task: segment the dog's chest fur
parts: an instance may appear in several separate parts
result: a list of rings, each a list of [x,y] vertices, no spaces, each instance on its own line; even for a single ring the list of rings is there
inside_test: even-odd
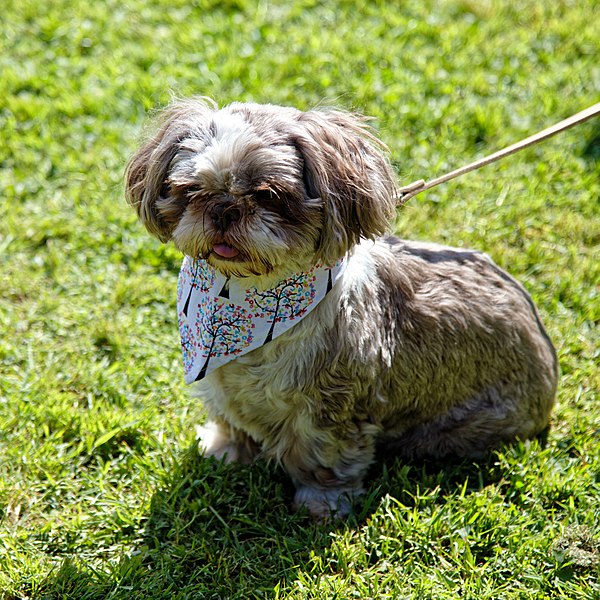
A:
[[[376,271],[374,259],[367,249],[374,246],[372,242],[353,252],[343,277],[334,288],[309,315],[288,331],[266,345],[219,368],[199,383],[197,389],[211,417],[223,417],[234,426],[246,432],[267,448],[278,454],[277,446],[281,439],[287,444],[294,438],[306,438],[319,422],[343,421],[355,411],[356,383],[350,376],[330,381],[324,386],[318,373],[333,373],[340,370],[337,363],[346,362],[349,345],[361,356],[362,369],[369,362],[382,358],[381,345],[378,350],[371,327],[356,327],[351,340],[347,337],[348,329],[343,323],[370,318],[371,322],[380,320],[380,308],[376,302],[369,308],[369,315],[361,314],[368,288],[376,285]],[[335,406],[324,406],[324,396],[335,396]],[[364,301],[357,305],[355,296],[360,296]],[[346,329],[344,333],[339,331],[340,326]]]
[[[332,291],[313,312],[288,331],[266,345],[219,368],[198,384],[198,391],[211,417],[223,417],[229,422],[277,454],[276,447],[280,440],[286,440],[286,444],[297,435],[301,435],[313,427],[315,404],[315,398],[311,398],[307,392],[317,365],[326,356],[328,349],[324,343],[324,332],[330,330],[335,318],[335,304],[340,292]]]

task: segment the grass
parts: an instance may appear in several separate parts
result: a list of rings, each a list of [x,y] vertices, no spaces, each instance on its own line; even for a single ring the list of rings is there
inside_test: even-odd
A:
[[[194,447],[194,427],[204,415],[183,387],[175,318],[175,287],[180,258],[172,247],[162,247],[145,233],[122,199],[122,171],[136,145],[148,112],[168,102],[170,95],[208,94],[219,101],[250,100],[309,108],[322,102],[373,114],[403,183],[440,174],[515,141],[598,101],[600,80],[598,31],[600,9],[596,1],[409,0],[402,2],[200,0],[56,1],[8,0],[3,3],[0,46],[0,599],[376,598],[495,599],[600,598],[600,448],[599,363],[600,122],[592,121],[524,153],[415,198],[399,214],[394,227],[400,235],[483,249],[530,289],[559,353],[562,371],[557,407],[547,441],[509,446],[482,464],[404,464],[388,459],[373,469],[365,497],[345,524],[315,525],[303,514],[289,514],[292,491],[286,476],[273,466],[229,467],[199,458]]]

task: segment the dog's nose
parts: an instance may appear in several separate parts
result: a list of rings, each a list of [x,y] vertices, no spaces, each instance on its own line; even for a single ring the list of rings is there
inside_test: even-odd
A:
[[[240,219],[241,213],[240,209],[234,205],[228,204],[221,204],[214,207],[211,212],[210,215],[213,222],[221,231],[225,231],[230,225],[236,222]]]

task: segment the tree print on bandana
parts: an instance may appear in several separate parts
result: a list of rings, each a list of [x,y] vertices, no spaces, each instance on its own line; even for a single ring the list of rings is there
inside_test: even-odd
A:
[[[254,324],[251,320],[251,316],[244,308],[232,303],[228,303],[218,298],[213,298],[205,296],[199,308],[196,318],[196,333],[201,340],[204,351],[202,355],[205,361],[195,380],[201,380],[206,374],[209,363],[212,358],[224,356],[235,356],[243,352],[243,349],[252,343]]]
[[[258,318],[270,318],[271,325],[264,341],[264,345],[272,340],[275,327],[277,323],[296,320],[305,315],[309,307],[315,299],[316,293],[315,283],[316,279],[315,272],[316,267],[311,271],[297,274],[283,281],[273,288],[260,291],[256,288],[250,288],[246,290],[246,301],[252,309],[260,309],[253,315]]]
[[[182,352],[183,356],[184,372],[187,374],[193,367],[195,359],[197,355],[197,339],[192,328],[187,324],[182,322],[181,317],[180,318],[179,326]]]
[[[206,261],[199,259],[194,259],[186,257],[182,266],[177,293],[177,297],[178,305],[180,305],[184,291],[184,287],[181,281],[187,280],[189,287],[182,311],[187,317],[190,299],[194,291],[197,289],[203,292],[207,292],[215,282],[215,271]]]
[[[257,349],[288,330],[314,309],[333,287],[345,270],[345,261],[341,260],[333,266],[317,265],[306,272],[292,273],[269,289],[250,288],[246,278],[233,276],[229,278],[213,268],[201,259],[195,259],[185,256],[178,281],[177,310],[186,383],[191,384],[202,379],[212,371],[245,354]]]

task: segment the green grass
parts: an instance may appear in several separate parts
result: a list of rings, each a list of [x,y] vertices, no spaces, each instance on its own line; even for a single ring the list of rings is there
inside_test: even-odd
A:
[[[403,184],[440,174],[515,141],[600,100],[600,8],[596,1],[411,0],[400,2],[200,0],[6,1],[2,5],[0,44],[0,599],[378,598],[487,599],[600,598],[600,411],[599,400],[600,238],[600,120],[587,123],[537,147],[415,198],[400,212],[395,227],[399,235],[482,249],[527,285],[560,355],[562,377],[549,440],[508,447],[485,463],[407,465],[389,460],[373,469],[366,496],[345,524],[315,525],[303,514],[288,514],[293,491],[284,473],[272,466],[228,467],[197,457],[193,427],[205,417],[183,386],[175,312],[175,288],[180,256],[147,236],[122,198],[122,168],[136,146],[148,112],[167,103],[171,95],[207,94],[221,103],[244,100],[290,104],[304,109],[323,103],[373,114]]]

